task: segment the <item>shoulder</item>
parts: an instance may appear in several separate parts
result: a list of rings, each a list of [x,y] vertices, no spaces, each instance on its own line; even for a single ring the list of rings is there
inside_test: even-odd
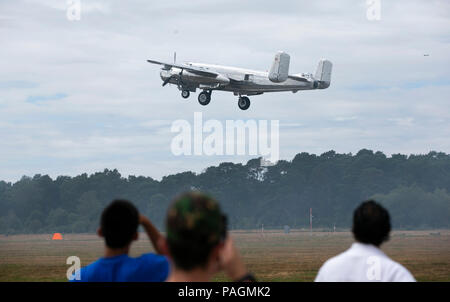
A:
[[[329,275],[332,275],[336,268],[339,268],[344,261],[345,263],[345,252],[344,252],[340,254],[330,258],[331,259],[326,260],[320,268],[317,275],[315,279],[315,282],[326,282]]]
[[[405,267],[398,263],[388,258],[388,266],[387,270],[389,275],[389,281],[394,282],[416,282],[416,281],[412,274]]]
[[[79,282],[88,281],[86,280],[81,279],[81,276],[85,276],[85,267],[83,267],[75,271],[74,275],[72,275],[73,279],[68,279],[69,282]]]
[[[140,271],[148,274],[148,276],[154,276],[151,278],[158,279],[154,281],[164,281],[168,276],[170,268],[169,267],[169,263],[168,258],[164,256],[151,253],[141,255],[140,257],[135,258],[139,265]]]
[[[73,282],[86,282],[90,281],[90,276],[94,270],[98,267],[99,261],[98,259],[97,261],[93,262],[88,265],[81,268],[75,272],[75,274],[76,276],[79,272],[79,280],[75,279],[69,281]]]
[[[348,251],[347,251],[342,252],[342,253],[330,258],[327,261],[326,260],[322,266],[324,269],[328,269],[333,268],[342,264],[343,262],[344,264],[347,260]]]
[[[146,263],[155,264],[163,264],[168,263],[167,257],[160,255],[152,253],[145,253],[147,254],[142,254],[140,257],[136,258],[138,261]]]

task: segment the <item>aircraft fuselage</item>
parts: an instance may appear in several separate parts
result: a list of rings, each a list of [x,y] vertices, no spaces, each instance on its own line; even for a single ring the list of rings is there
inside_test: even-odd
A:
[[[191,73],[185,70],[181,73],[182,70],[174,67],[169,70],[161,70],[160,77],[164,81],[175,74],[181,74],[181,80],[189,90],[195,92],[195,88],[202,88],[203,85],[206,89],[208,83],[212,85],[219,84],[217,87],[211,87],[210,90],[219,90],[235,92],[235,94],[248,95],[261,94],[265,92],[274,92],[289,91],[296,92],[300,90],[307,90],[314,89],[314,81],[302,82],[289,78],[285,81],[280,83],[275,83],[269,80],[268,76],[268,72],[225,66],[200,63],[186,63],[190,66],[200,67],[208,71],[214,71],[225,77],[211,78]],[[177,78],[172,78],[168,83],[177,84]]]

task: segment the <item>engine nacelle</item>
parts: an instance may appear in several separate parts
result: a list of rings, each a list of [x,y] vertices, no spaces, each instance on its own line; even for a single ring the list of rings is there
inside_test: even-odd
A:
[[[268,76],[270,81],[277,83],[283,82],[287,80],[289,71],[290,56],[286,53],[281,51],[279,51],[275,56],[274,60],[270,69],[269,75]]]

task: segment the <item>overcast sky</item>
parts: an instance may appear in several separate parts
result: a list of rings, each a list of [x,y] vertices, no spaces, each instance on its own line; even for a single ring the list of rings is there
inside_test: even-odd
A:
[[[0,0],[0,180],[17,181],[22,175],[47,174],[53,177],[60,175],[74,175],[116,168],[124,175],[144,175],[159,179],[165,175],[188,170],[199,172],[208,166],[224,161],[245,162],[250,156],[175,156],[170,151],[171,140],[176,135],[170,132],[171,123],[179,118],[193,122],[194,112],[203,112],[203,119],[233,119],[280,120],[280,156],[290,161],[298,152],[322,153],[332,149],[338,152],[354,153],[363,148],[382,151],[389,155],[395,153],[427,153],[432,150],[450,153],[450,1],[381,1],[381,21],[368,21],[366,0],[342,1],[118,1],[81,0],[81,21],[69,21],[66,15],[67,1],[55,0],[28,1],[22,0]],[[329,58],[334,64],[331,87],[325,90],[307,91],[294,94],[287,92],[253,96],[250,109],[242,112],[237,106],[237,98],[228,92],[215,92],[209,105],[205,107],[198,104],[195,94],[185,101],[174,86],[161,87],[158,66],[146,63],[149,58],[171,61],[175,50],[179,61],[204,62],[267,70],[277,50],[283,50],[291,55],[290,73],[314,72],[320,58]]]

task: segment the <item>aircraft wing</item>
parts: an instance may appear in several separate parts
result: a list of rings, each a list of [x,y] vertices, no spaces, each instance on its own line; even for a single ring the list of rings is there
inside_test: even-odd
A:
[[[310,81],[306,78],[298,75],[288,75],[288,78],[299,81],[304,82],[308,82]]]
[[[147,60],[148,62],[153,64],[164,65],[165,68],[169,69],[173,67],[181,69],[184,69],[192,73],[202,76],[211,77],[216,77],[220,74],[203,68],[202,67],[192,66],[184,64],[168,63],[151,60]]]

